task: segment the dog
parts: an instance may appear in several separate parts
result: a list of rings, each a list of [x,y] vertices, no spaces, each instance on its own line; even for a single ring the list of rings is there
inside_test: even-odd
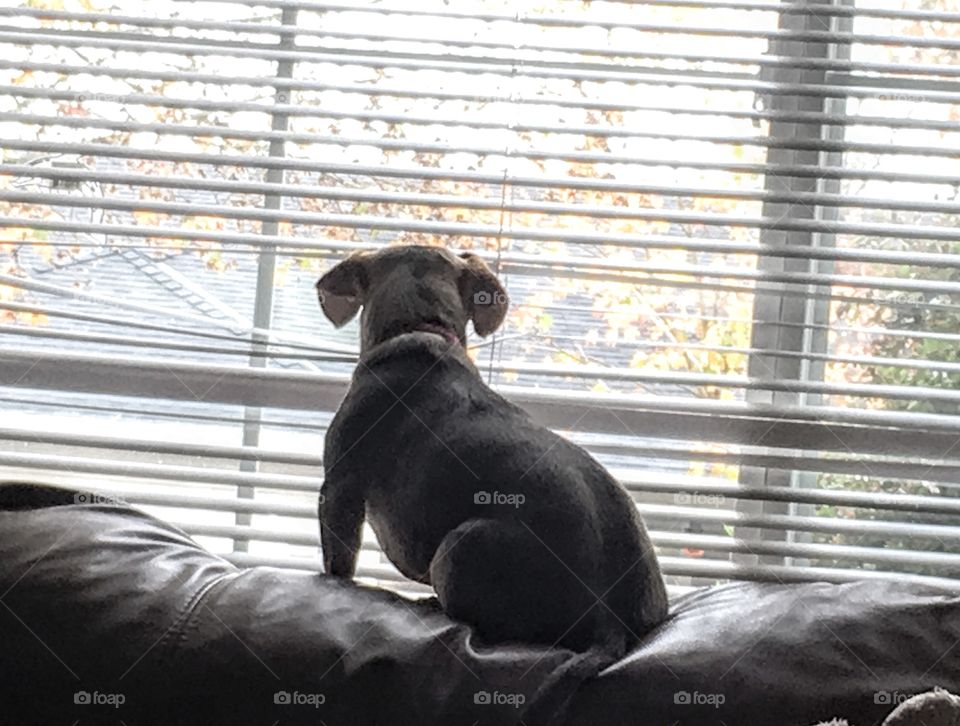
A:
[[[588,452],[540,425],[485,384],[467,353],[467,323],[472,320],[477,335],[488,336],[500,326],[508,309],[507,291],[477,255],[426,246],[406,246],[353,254],[325,273],[316,285],[323,313],[338,328],[360,312],[360,357],[348,391],[325,436],[324,476],[318,511],[325,572],[345,579],[354,575],[365,517],[386,554],[403,575],[432,586],[446,615],[469,624],[485,642],[515,641],[560,646],[579,652],[600,650],[611,655],[621,654],[667,617],[666,590],[650,539],[629,494]]]

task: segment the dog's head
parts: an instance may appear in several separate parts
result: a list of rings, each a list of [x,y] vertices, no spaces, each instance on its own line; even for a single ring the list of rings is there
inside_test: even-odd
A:
[[[470,253],[455,254],[443,248],[426,246],[397,246],[374,252],[362,252],[353,254],[328,271],[317,283],[318,298],[325,315],[337,328],[349,322],[361,308],[361,352],[398,335],[416,331],[434,332],[465,346],[467,321],[472,319],[477,333],[484,337],[498,328],[504,319],[508,305],[506,292],[496,277],[480,258]]]

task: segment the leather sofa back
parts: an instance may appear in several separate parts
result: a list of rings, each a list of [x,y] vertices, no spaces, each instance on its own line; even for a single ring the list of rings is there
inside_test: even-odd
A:
[[[0,713],[11,724],[97,723],[188,726],[194,724],[351,726],[355,724],[466,726],[518,724],[537,694],[573,658],[570,652],[525,646],[489,647],[430,605],[309,572],[264,568],[240,569],[202,549],[182,532],[131,507],[77,504],[74,493],[27,486],[0,486]],[[845,585],[740,583],[700,590],[674,601],[670,617],[636,651],[575,691],[565,722],[585,726],[711,726],[747,724],[807,725],[841,715],[858,724],[878,723],[900,698],[938,686],[960,692],[960,601],[952,594],[891,581],[867,581]]]

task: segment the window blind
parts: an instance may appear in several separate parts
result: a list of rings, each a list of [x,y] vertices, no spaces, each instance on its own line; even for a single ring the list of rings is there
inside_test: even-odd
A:
[[[471,348],[486,381],[545,423],[588,449],[628,487],[645,517],[673,590],[728,579],[788,581],[895,577],[960,589],[960,391],[960,242],[956,231],[960,205],[960,14],[948,0],[885,3],[664,0],[641,2],[424,2],[12,0],[0,17],[0,475],[89,487],[105,500],[142,505],[238,563],[318,568],[316,512],[323,435],[356,362],[356,325],[335,332],[317,310],[312,286],[318,276],[350,251],[404,243],[439,244],[480,253],[504,280],[514,303],[503,329]],[[367,532],[360,576],[405,592],[425,592],[392,569]]]

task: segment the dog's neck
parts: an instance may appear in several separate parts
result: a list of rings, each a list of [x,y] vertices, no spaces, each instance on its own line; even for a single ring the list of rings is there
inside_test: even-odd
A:
[[[436,323],[431,323],[425,322],[417,325],[415,330],[419,332],[426,332],[440,335],[453,344],[463,345],[464,343],[453,328]]]

